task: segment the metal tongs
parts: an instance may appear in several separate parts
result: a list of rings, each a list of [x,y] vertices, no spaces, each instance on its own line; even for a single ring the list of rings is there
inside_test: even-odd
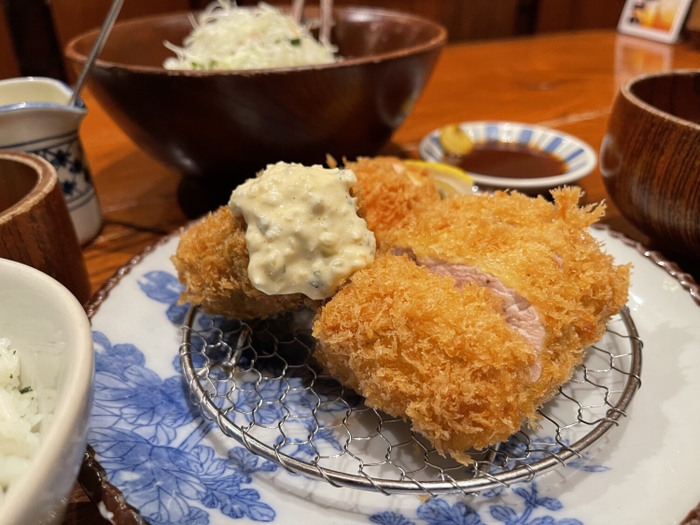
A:
[[[333,6],[333,0],[320,0],[320,18],[319,41],[325,46],[330,46],[330,35],[333,24],[332,10]],[[292,0],[292,16],[297,23],[301,23],[303,18],[304,4],[306,0]]]

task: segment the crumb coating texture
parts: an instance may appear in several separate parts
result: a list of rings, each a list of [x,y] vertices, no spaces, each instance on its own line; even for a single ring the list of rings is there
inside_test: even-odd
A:
[[[247,271],[249,260],[245,237],[246,226],[243,219],[235,216],[228,207],[223,206],[182,233],[176,253],[171,259],[178,273],[178,278],[184,287],[180,302],[188,302],[201,305],[206,312],[241,319],[269,317],[283,311],[292,310],[305,306],[316,307],[319,303],[301,294],[279,295],[271,296],[257,290],[249,280]]]
[[[472,266],[491,274],[535,305],[546,332],[544,349],[539,353],[505,322],[500,309],[500,299],[490,290],[471,285],[458,289],[451,277],[436,276],[408,259],[389,256],[353,276],[349,284],[319,311],[313,330],[319,341],[317,357],[332,374],[367,398],[367,404],[396,416],[410,418],[415,429],[425,435],[441,453],[449,453],[462,462],[470,461],[462,452],[469,447],[482,448],[507,438],[524,424],[536,422],[536,411],[571,375],[573,367],[582,361],[585,348],[600,339],[610,318],[626,303],[630,267],[613,265],[612,257],[603,253],[587,228],[603,214],[603,206],[578,208],[579,190],[570,188],[554,191],[555,202],[530,198],[519,193],[454,197],[433,204],[416,206],[402,226],[389,234],[386,242],[412,250],[416,257]],[[533,383],[529,367],[537,360],[542,370],[539,378]]]
[[[451,451],[457,458],[458,452],[473,446],[485,446],[506,437],[522,423],[521,407],[525,401],[520,386],[528,380],[535,356],[528,343],[503,321],[499,299],[489,290],[472,284],[458,290],[450,278],[436,275],[405,257],[386,254],[380,257],[373,266],[354,274],[350,283],[318,312],[313,334],[321,343],[314,355],[330,374],[363,395],[367,404],[393,415],[411,419],[414,429],[426,436],[439,451]]]
[[[444,200],[433,206],[419,206],[404,226],[393,233],[391,241],[396,246],[410,247],[418,258],[431,258],[475,267],[496,277],[505,285],[515,290],[535,306],[546,332],[545,347],[542,357],[543,372],[532,394],[544,400],[554,394],[559,385],[569,379],[572,367],[582,362],[584,349],[599,340],[610,317],[618,312],[627,301],[630,266],[614,266],[612,257],[604,252],[587,229],[605,213],[603,204],[578,207],[581,189],[569,187],[553,191],[554,204],[541,197],[532,198],[516,192],[457,197]]]
[[[345,162],[345,168],[353,170],[358,181],[352,190],[358,201],[358,206],[362,211],[368,227],[374,233],[379,251],[385,246],[384,239],[391,230],[403,224],[407,216],[418,203],[435,203],[441,199],[425,168],[404,164],[400,159],[393,157],[376,157],[374,158],[361,158],[354,162]]]

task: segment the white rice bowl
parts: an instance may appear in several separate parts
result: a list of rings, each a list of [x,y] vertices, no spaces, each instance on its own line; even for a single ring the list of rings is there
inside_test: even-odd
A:
[[[0,506],[3,503],[6,491],[12,482],[18,479],[29,467],[31,459],[38,449],[42,435],[49,428],[55,405],[56,390],[52,388],[45,389],[39,386],[35,389],[30,385],[21,383],[20,354],[8,339],[0,337]]]
[[[16,525],[34,523],[45,525],[60,523],[85,451],[87,423],[91,406],[94,365],[90,323],[82,307],[68,290],[52,278],[30,267],[0,258],[0,525]]]

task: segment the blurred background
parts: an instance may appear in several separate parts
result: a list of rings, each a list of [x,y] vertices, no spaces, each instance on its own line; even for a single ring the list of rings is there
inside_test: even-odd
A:
[[[450,42],[509,38],[540,33],[617,27],[625,0],[335,0],[335,5],[341,6],[357,4],[412,12],[437,21],[448,28]],[[21,76],[43,76],[72,81],[71,72],[66,66],[62,51],[71,38],[102,23],[111,0],[0,0],[0,79]],[[119,20],[152,14],[203,8],[210,0],[127,0],[121,12]],[[290,5],[290,0],[267,0],[269,4]],[[256,5],[258,0],[239,0],[237,5]],[[317,5],[319,1],[307,0],[306,5]]]

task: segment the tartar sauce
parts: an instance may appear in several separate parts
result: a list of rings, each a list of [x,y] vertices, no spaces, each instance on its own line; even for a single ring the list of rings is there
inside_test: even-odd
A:
[[[317,165],[309,167],[281,162],[267,167],[261,175],[247,181],[234,190],[228,204],[233,213],[244,218],[247,224],[246,241],[249,257],[248,276],[253,285],[259,290],[269,295],[301,293],[312,299],[324,299],[330,297],[349,276],[373,262],[376,248],[374,235],[367,227],[364,219],[358,217],[356,201],[348,192],[357,179],[352,170],[327,169]]]

